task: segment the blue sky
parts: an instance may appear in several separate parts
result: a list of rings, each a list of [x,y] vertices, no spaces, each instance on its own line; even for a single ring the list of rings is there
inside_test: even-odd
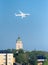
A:
[[[5,49],[12,48],[10,49],[14,48],[15,50],[16,46],[16,41],[18,37],[19,36],[20,36],[23,42],[24,48],[26,50],[32,50],[36,49],[37,50],[41,50],[48,51],[48,0],[0,0],[0,49]],[[21,17],[17,17],[13,14],[18,13],[19,13],[20,10],[24,12],[24,13],[28,13],[31,15],[26,17],[27,18],[21,19]]]

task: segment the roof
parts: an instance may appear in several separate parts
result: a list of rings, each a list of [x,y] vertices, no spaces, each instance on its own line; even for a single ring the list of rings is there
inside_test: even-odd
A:
[[[17,41],[21,41],[21,39],[22,38],[18,37]]]
[[[42,55],[40,55],[36,57],[38,58],[36,59],[46,59],[46,57]]]
[[[7,50],[0,50],[0,53],[13,53],[11,51]]]
[[[37,61],[45,61],[46,57],[42,55],[38,55],[40,56],[37,56]]]

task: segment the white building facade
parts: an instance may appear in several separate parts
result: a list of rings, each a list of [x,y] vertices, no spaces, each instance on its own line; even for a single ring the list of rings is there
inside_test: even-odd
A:
[[[0,65],[13,65],[13,53],[0,53]]]
[[[19,36],[16,42],[16,50],[23,49],[23,44],[21,39],[20,38]]]

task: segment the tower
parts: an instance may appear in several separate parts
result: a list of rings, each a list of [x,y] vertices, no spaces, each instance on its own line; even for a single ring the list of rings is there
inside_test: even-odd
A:
[[[23,45],[22,41],[20,37],[19,36],[16,42],[16,50],[23,49]]]

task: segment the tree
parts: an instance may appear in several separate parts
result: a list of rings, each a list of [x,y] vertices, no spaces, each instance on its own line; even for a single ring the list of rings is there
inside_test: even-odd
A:
[[[21,49],[16,52],[18,52],[16,56],[16,61],[19,63],[28,63],[28,54],[24,52],[25,51]]]
[[[44,65],[48,65],[48,61],[44,61],[43,64]]]

